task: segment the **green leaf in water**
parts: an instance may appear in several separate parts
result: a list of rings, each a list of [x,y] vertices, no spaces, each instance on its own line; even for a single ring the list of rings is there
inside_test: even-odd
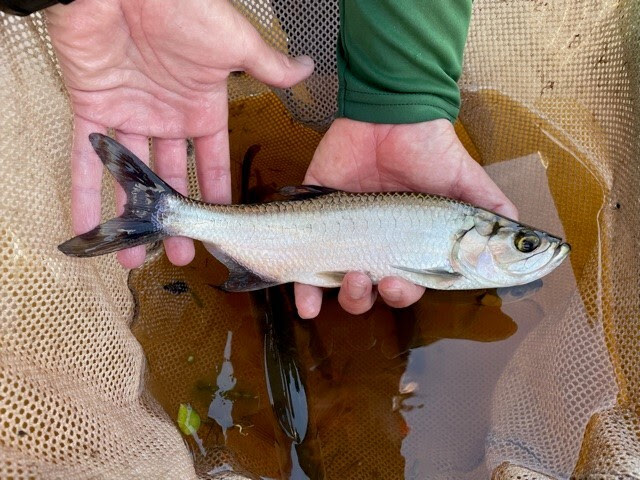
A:
[[[182,432],[186,435],[194,435],[198,430],[200,426],[201,422],[200,418],[197,412],[188,404],[180,404],[177,421],[179,427]]]

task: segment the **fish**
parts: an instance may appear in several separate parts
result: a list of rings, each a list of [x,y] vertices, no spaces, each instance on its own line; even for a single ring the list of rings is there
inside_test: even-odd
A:
[[[251,291],[291,282],[297,282],[323,287],[339,287],[347,271],[364,271],[376,285],[383,277],[395,276],[431,289],[460,290],[507,287],[529,283],[550,273],[566,259],[572,247],[559,237],[473,205],[446,197],[424,193],[401,192],[353,193],[312,185],[284,187],[281,191],[286,200],[254,204],[208,204],[183,196],[174,190],[126,148],[108,136],[92,132],[88,138],[100,159],[126,192],[127,200],[123,214],[59,245],[64,254],[77,257],[90,257],[158,241],[171,236],[183,236],[202,241],[208,251],[229,269],[229,277],[219,288],[233,292]]]

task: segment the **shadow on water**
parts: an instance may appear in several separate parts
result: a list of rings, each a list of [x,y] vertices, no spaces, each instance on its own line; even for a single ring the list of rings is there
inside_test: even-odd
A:
[[[204,455],[190,436],[184,436],[192,452],[196,469],[200,474],[233,470],[255,478],[489,478],[488,455],[500,441],[533,458],[541,453],[514,432],[502,433],[496,411],[514,358],[533,339],[554,337],[553,326],[579,292],[576,282],[591,255],[583,251],[543,281],[513,289],[453,292],[428,291],[416,306],[394,311],[378,301],[370,312],[357,316],[348,315],[339,307],[335,291],[326,292],[322,312],[316,320],[301,320],[296,314],[290,285],[251,294],[227,294],[209,286],[223,282],[227,271],[197,243],[195,261],[182,269],[169,264],[161,249],[153,250],[144,266],[131,273],[130,286],[137,299],[137,314],[132,328],[146,355],[149,374],[144,385],[175,423],[181,403],[190,405],[201,421],[197,433],[205,451]],[[244,161],[245,200],[267,199],[281,186],[298,183],[319,136],[289,122],[283,109],[272,97],[257,97],[232,106],[230,123],[234,177],[239,179],[244,156],[254,159],[252,168]],[[547,173],[560,167],[553,163],[559,147],[555,142],[546,150],[510,150],[511,170],[524,169],[537,196],[531,200],[555,211],[554,203],[569,201],[556,181],[546,182]],[[594,203],[584,206],[583,239],[573,214],[565,221],[566,202],[561,207],[557,225],[564,229],[569,242],[592,253],[597,242],[597,200],[602,198],[599,183],[581,175],[590,173],[577,167],[572,173]],[[459,135],[468,142],[477,137],[458,126]],[[283,123],[292,134],[282,138]],[[497,162],[494,175],[505,175]],[[572,161],[567,153],[561,161]]]

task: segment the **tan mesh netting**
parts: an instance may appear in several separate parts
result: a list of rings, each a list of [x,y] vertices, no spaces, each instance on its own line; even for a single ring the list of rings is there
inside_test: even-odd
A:
[[[522,218],[541,227],[561,229],[573,246],[571,260],[520,301],[501,300],[492,292],[449,294],[428,293],[415,308],[395,312],[379,304],[367,315],[348,317],[330,297],[318,321],[293,321],[298,362],[304,372],[309,411],[309,432],[297,459],[327,478],[393,478],[478,479],[639,478],[640,474],[640,189],[640,4],[632,0],[600,1],[476,0],[461,84],[463,105],[457,132],[473,156],[483,163],[520,209]],[[128,277],[112,256],[90,259],[66,259],[55,247],[70,235],[69,196],[70,108],[41,15],[22,20],[0,14],[0,209],[0,477],[5,478],[275,478],[290,470],[291,448],[269,407],[263,367],[263,325],[247,294],[227,295],[209,287],[221,279],[212,259],[201,247],[193,264],[180,269],[169,264],[160,247],[151,248],[147,263]],[[285,0],[237,0],[237,4],[271,43],[293,54],[310,54],[319,62],[315,75],[301,87],[273,93],[245,76],[232,77],[230,123],[235,199],[239,191],[240,161],[250,145],[260,145],[250,182],[264,191],[300,181],[314,148],[335,112],[335,41],[338,27],[337,1]],[[206,453],[177,429],[176,420],[180,403],[189,403],[203,420],[198,433]],[[229,423],[208,408],[221,394],[234,405]],[[113,215],[112,188],[105,188],[104,218]],[[235,385],[222,385],[231,365]],[[193,171],[190,190],[197,195]],[[280,99],[299,122],[292,121]]]

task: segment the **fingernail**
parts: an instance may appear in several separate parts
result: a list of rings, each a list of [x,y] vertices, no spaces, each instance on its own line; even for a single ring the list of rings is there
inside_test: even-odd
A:
[[[314,61],[311,57],[306,55],[302,55],[302,56],[295,57],[294,60],[303,65],[307,67],[312,66],[314,66]]]
[[[367,288],[366,282],[355,280],[349,281],[347,292],[350,298],[354,300],[359,300],[363,298],[366,294]]]
[[[402,291],[399,289],[390,289],[384,291],[383,296],[385,300],[388,300],[393,302],[398,301],[401,299],[402,295]]]

